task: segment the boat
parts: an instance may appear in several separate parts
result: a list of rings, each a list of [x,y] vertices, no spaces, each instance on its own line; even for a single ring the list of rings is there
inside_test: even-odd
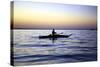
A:
[[[58,34],[55,32],[55,29],[53,29],[52,32],[53,33],[45,36],[40,36],[38,37],[42,39],[45,38],[55,39],[60,38],[67,38],[73,34],[68,35],[64,35]]]
[[[39,38],[67,38],[73,34],[67,35],[62,35],[58,34],[54,35],[50,34],[50,35],[43,36],[39,36]]]

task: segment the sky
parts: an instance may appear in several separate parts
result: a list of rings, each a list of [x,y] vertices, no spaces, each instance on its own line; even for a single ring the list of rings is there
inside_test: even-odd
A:
[[[53,3],[42,3],[38,2],[24,1],[14,1],[14,5],[12,5],[13,7],[13,17],[11,19],[13,24],[13,28],[16,29],[53,29],[51,28],[60,29],[96,29],[97,17],[97,8],[96,6],[80,5],[63,4]]]

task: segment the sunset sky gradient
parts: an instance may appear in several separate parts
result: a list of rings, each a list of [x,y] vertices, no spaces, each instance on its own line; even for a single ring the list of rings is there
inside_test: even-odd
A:
[[[13,16],[12,21],[13,19],[13,25],[14,29],[31,29],[29,28],[34,29],[53,29],[51,28],[60,29],[96,29],[97,17],[97,7],[95,6],[78,5],[72,5],[64,4],[48,3],[41,3],[26,1],[14,1],[14,5],[11,6],[14,6],[13,11]]]

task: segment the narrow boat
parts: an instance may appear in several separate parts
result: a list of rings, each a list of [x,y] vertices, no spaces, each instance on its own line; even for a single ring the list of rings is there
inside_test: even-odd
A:
[[[49,39],[53,38],[51,39],[62,38],[67,38],[73,34],[68,35],[64,35],[58,34],[54,31],[56,30],[54,28],[52,31],[52,34],[44,36],[40,36],[38,37],[42,39],[43,38],[51,38]]]
[[[51,35],[43,36],[39,36],[39,38],[67,38],[73,34],[67,35],[61,35],[57,34],[55,35],[49,34]]]

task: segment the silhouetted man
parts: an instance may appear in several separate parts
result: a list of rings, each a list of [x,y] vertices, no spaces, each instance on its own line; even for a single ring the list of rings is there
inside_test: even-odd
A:
[[[54,29],[52,31],[52,35],[55,35],[56,33]]]

